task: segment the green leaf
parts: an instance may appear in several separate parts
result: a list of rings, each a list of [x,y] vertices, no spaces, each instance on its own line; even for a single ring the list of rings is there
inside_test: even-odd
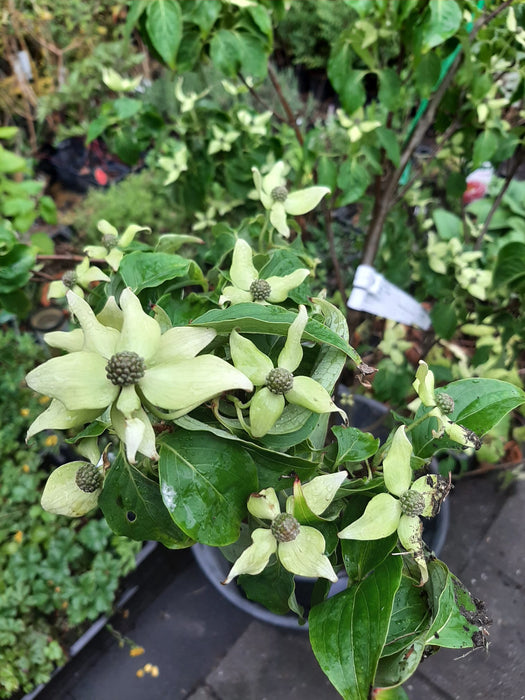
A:
[[[12,127],[2,126],[4,127],[0,127],[0,139],[10,139],[15,136],[18,131],[18,127]]]
[[[229,333],[234,329],[238,329],[242,333],[270,334],[283,336],[287,334],[290,325],[296,319],[296,314],[281,307],[270,305],[265,305],[250,303],[235,304],[225,309],[210,310],[193,321],[192,325],[214,328],[219,333]],[[303,339],[327,344],[343,352],[358,364],[362,361],[355,350],[336,333],[317,321],[309,320],[303,333]]]
[[[457,327],[458,321],[455,309],[453,305],[450,301],[438,301],[433,307],[430,313],[434,330],[439,337],[446,339],[450,339],[454,334]]]
[[[288,572],[276,559],[258,575],[243,575],[238,577],[238,582],[248,599],[259,603],[263,605],[269,610],[274,613],[283,615],[289,612],[289,599],[295,589],[294,575]]]
[[[100,115],[93,120],[89,125],[87,129],[86,140],[87,145],[104,133],[108,126],[114,123],[115,119],[113,117],[109,117],[105,115]]]
[[[395,597],[388,633],[382,656],[390,656],[410,646],[411,642],[430,626],[431,614],[427,603],[426,596],[421,596],[421,589],[414,585],[414,581],[406,576],[402,576],[400,585]]]
[[[258,489],[257,477],[255,465],[249,453],[239,445],[228,442],[208,432],[190,432],[179,429],[163,438],[160,451],[159,474],[164,503],[175,523],[193,539],[207,545],[222,546],[235,542],[239,537],[241,521],[247,514],[246,502],[250,494]]]
[[[506,414],[525,403],[525,392],[519,388],[511,384],[500,380],[487,378],[475,378],[455,381],[445,386],[442,390],[453,398],[455,406],[450,419],[482,436],[492,429]]]
[[[134,292],[138,293],[146,288],[155,287],[168,280],[186,276],[190,268],[191,261],[180,256],[164,253],[157,253],[137,251],[125,255],[120,264],[119,271],[126,285],[132,288]]]
[[[7,254],[0,257],[0,293],[7,294],[24,285],[29,281],[31,270],[35,262],[35,256],[33,251],[27,246],[23,244],[15,244]]]
[[[74,436],[66,439],[65,442],[69,444],[74,444],[79,440],[84,438],[95,437],[100,437],[111,424],[96,420],[91,423],[84,429]]]
[[[401,580],[402,563],[399,557],[387,557],[367,578],[335,596],[312,608],[309,617],[310,642],[315,655],[322,669],[339,693],[347,700],[368,700],[382,649],[387,633],[394,597]]]
[[[208,35],[220,14],[221,10],[221,4],[220,0],[192,0],[191,2],[185,3],[183,7],[185,13],[187,8],[191,10],[189,14],[184,16],[184,19],[195,23],[201,31],[204,37]]]
[[[366,92],[362,82],[366,71],[354,70],[353,66],[355,59],[355,55],[347,32],[344,32],[335,43],[332,48],[328,64],[327,72],[331,83],[338,95],[345,111],[350,115],[354,113],[357,109],[365,104],[366,98]]]
[[[105,479],[104,487],[99,499],[99,504],[110,527],[116,534],[140,541],[153,540],[158,541],[168,548],[179,549],[191,546],[194,542],[177,527],[170,517],[161,497],[158,483],[145,476],[137,467],[128,464],[120,453],[109,470]]]
[[[441,44],[454,35],[461,25],[462,19],[462,11],[458,4],[453,0],[430,0],[429,4],[430,10],[430,15],[424,25],[422,32],[423,51],[425,52],[432,48]]]
[[[283,475],[295,474],[303,481],[307,481],[313,474],[316,468],[316,464],[306,459],[282,452],[276,451],[242,438],[230,433],[202,422],[190,416],[183,416],[174,422],[184,430],[195,431],[207,431],[223,439],[237,442],[245,449],[249,451],[259,471],[265,478],[260,480],[264,487],[280,485]]]
[[[432,624],[426,634],[426,643],[451,648],[468,648],[473,646],[473,635],[479,631],[478,625],[472,623],[460,612],[459,605],[465,611],[470,619],[475,619],[476,616],[472,614],[476,609],[475,603],[457,579],[453,579],[451,573],[443,562],[437,560],[429,562],[429,580],[425,586],[428,596],[433,615]],[[459,595],[461,602],[456,601]]]
[[[399,164],[400,160],[400,147],[395,132],[385,127],[380,127],[375,131],[381,145],[385,150],[388,157],[396,168]]]
[[[343,206],[356,201],[362,197],[370,184],[371,178],[366,168],[355,159],[349,159],[344,161],[340,169],[337,181],[338,187],[343,191],[337,202],[338,206]]]
[[[372,456],[376,453],[380,443],[379,438],[375,438],[372,434],[363,432],[357,428],[349,427],[336,426],[331,429],[336,438],[338,448],[336,460],[337,465],[346,462],[360,462]]]
[[[454,214],[446,210],[439,208],[433,211],[432,215],[438,234],[442,240],[449,240],[455,237],[462,240],[463,236],[463,225],[461,219]]]
[[[27,166],[26,160],[18,155],[7,150],[2,146],[0,144],[0,173],[12,173],[26,170]]]
[[[182,36],[182,15],[180,7],[176,0],[152,0],[147,6],[147,13],[146,28],[149,37],[154,48],[169,67],[173,70],[175,69],[175,61]]]
[[[215,67],[220,71],[229,77],[235,77],[242,67],[242,63],[244,50],[242,42],[238,33],[230,30],[222,29],[215,33],[210,43],[210,57]]]
[[[416,86],[422,98],[428,99],[431,95],[436,86],[440,76],[441,64],[439,57],[433,52],[428,52],[422,56],[420,61],[416,67],[414,75]]]
[[[473,147],[472,166],[473,169],[480,167],[485,161],[490,161],[498,149],[499,138],[496,132],[492,130],[486,130],[477,137]]]
[[[388,110],[392,111],[399,107],[403,98],[402,85],[401,81],[396,71],[387,67],[386,69],[379,71],[379,87],[378,96],[379,100]]]
[[[501,248],[499,252],[493,274],[493,287],[496,288],[506,286],[514,292],[521,293],[525,293],[525,243],[517,242],[511,242]]]
[[[46,223],[51,224],[57,224],[57,212],[55,204],[52,198],[46,195],[45,195],[40,198],[38,205],[39,213]]]

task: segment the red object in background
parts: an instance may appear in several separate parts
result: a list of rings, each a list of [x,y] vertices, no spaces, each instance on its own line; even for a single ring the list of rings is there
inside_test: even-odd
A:
[[[96,181],[100,186],[105,186],[107,185],[109,180],[108,176],[102,168],[98,167],[96,168],[95,168],[93,173]]]
[[[466,189],[462,196],[463,206],[477,200],[483,198],[486,194],[494,173],[491,163],[487,162],[466,177]]]
[[[469,204],[474,201],[483,198],[487,191],[487,187],[484,183],[477,181],[472,181],[467,183],[467,187],[462,197],[463,203],[465,205]]]

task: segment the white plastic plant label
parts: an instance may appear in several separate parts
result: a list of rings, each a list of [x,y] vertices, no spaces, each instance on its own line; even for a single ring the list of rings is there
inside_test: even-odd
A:
[[[349,308],[370,313],[385,318],[411,326],[417,326],[424,330],[428,330],[431,326],[431,320],[429,315],[415,299],[387,280],[370,265],[360,265],[357,269],[354,279],[353,288],[347,304]]]

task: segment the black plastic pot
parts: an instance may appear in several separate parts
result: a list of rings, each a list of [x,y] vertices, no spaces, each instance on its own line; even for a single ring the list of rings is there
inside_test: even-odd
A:
[[[193,555],[203,573],[216,590],[234,605],[255,618],[276,626],[297,630],[308,630],[308,624],[299,625],[297,616],[292,613],[281,615],[269,611],[261,604],[248,600],[240,587],[233,582],[227,585],[222,585],[232,565],[222,554],[219,548],[197,544],[192,547]],[[351,395],[347,388],[343,387],[338,389],[338,397],[349,417],[350,424],[374,435],[384,441],[390,432],[390,413],[387,407],[376,401],[360,395]],[[431,520],[424,520],[423,538],[428,547],[438,556],[445,542],[449,525],[449,501],[445,500],[437,517]],[[309,607],[314,579],[296,576],[296,596],[299,603],[307,610]],[[346,589],[348,582],[346,575],[343,571],[337,583],[332,584],[328,596],[331,597]]]

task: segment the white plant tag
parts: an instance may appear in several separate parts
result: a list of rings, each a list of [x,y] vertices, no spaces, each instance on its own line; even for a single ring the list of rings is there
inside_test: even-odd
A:
[[[356,271],[351,294],[347,304],[349,308],[368,312],[375,315],[412,326],[417,326],[424,330],[428,330],[431,326],[431,320],[429,315],[415,299],[387,280],[370,265],[360,265]]]

